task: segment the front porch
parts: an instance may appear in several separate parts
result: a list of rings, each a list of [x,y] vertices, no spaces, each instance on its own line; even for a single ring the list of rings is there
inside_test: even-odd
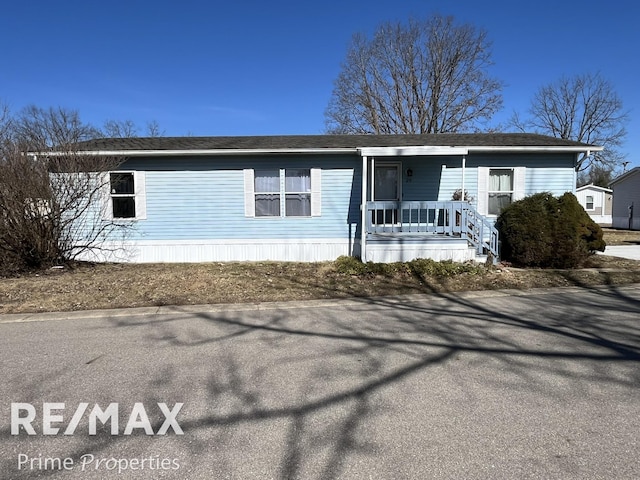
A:
[[[492,223],[478,213],[474,207],[465,201],[368,201],[365,205],[365,252],[364,261],[383,262],[408,261],[417,258],[431,258],[435,260],[451,260],[455,261],[484,260],[489,257],[495,264],[499,256],[498,245],[498,233]]]

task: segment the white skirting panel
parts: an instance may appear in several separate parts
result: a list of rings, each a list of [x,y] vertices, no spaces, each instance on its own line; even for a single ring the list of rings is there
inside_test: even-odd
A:
[[[612,216],[610,215],[601,215],[589,214],[589,215],[594,222],[600,225],[611,225],[612,223]]]
[[[451,260],[457,262],[463,262],[476,260],[476,253],[474,249],[469,247],[466,241],[457,242],[453,241],[446,241],[440,242],[430,241],[422,243],[406,243],[402,244],[388,242],[368,243],[366,247],[366,261],[370,261],[378,263],[403,262],[410,261],[419,258],[425,258],[432,259],[436,261]]]
[[[83,254],[79,260],[102,262],[137,263],[189,263],[239,261],[296,261],[309,262],[334,260],[341,255],[351,255],[354,248],[354,244],[347,239],[235,239],[233,240],[202,240],[128,241],[105,245],[102,249]]]

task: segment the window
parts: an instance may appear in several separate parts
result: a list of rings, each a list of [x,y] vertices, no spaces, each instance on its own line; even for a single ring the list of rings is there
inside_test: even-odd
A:
[[[146,219],[145,172],[110,172],[108,175],[109,203],[106,215],[107,219]]]
[[[488,215],[499,215],[504,208],[512,203],[514,191],[514,171],[511,169],[489,169],[489,176],[488,199]]]
[[[42,198],[27,198],[23,201],[25,202],[24,210],[26,214],[33,218],[43,218],[48,217],[51,213],[51,203],[49,200]]]
[[[245,185],[245,215],[251,217],[303,217],[320,216],[321,204],[321,170],[313,168],[290,168],[283,169],[274,168],[270,169],[244,169]]]
[[[586,197],[586,210],[594,210],[594,197],[589,195],[587,196]]]
[[[285,216],[311,216],[311,177],[309,169],[285,169]]]
[[[278,169],[271,170],[255,170],[255,183],[254,187],[255,195],[255,216],[280,216],[280,173]]]
[[[135,218],[135,201],[134,178],[133,173],[110,173],[110,186],[112,201],[112,208],[113,218]]]

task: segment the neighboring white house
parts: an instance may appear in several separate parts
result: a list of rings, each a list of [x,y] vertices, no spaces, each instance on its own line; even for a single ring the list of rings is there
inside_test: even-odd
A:
[[[612,226],[615,228],[640,230],[640,167],[636,167],[619,176],[611,182],[614,197],[612,215]]]
[[[611,226],[612,222],[613,190],[607,188],[589,184],[576,189],[576,196],[579,202],[592,219],[601,226]]]

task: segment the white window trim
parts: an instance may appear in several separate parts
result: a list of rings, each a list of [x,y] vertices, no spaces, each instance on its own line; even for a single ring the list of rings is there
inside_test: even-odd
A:
[[[273,170],[278,170],[280,178],[280,190],[278,193],[280,197],[280,216],[256,216],[255,211],[255,195],[260,192],[255,192],[255,169],[243,169],[244,181],[244,197],[245,217],[261,219],[274,219],[289,218],[304,219],[321,216],[322,200],[322,170],[319,168],[309,168],[311,185],[310,191],[311,199],[310,198],[311,209],[310,216],[286,216],[286,193],[293,193],[291,192],[285,192],[285,172],[286,168],[276,168]],[[308,169],[305,167],[291,167],[292,169]]]
[[[146,198],[146,172],[133,170],[115,170],[106,172],[104,182],[104,188],[106,197],[105,208],[103,219],[121,222],[143,220],[147,219]],[[135,217],[129,218],[113,217],[113,195],[111,192],[111,174],[121,174],[119,173],[133,174],[134,182],[134,189]],[[132,196],[130,195],[115,195],[118,196]]]
[[[488,199],[489,193],[495,193],[489,190],[490,176],[489,174],[490,170],[509,170],[513,171],[513,178],[512,203],[525,197],[526,189],[525,181],[526,177],[526,167],[478,167],[477,171],[478,179],[478,190],[477,209],[480,214],[490,218],[497,218],[498,215],[488,213]]]
[[[585,195],[585,210],[588,211],[595,211],[595,195]],[[593,207],[589,208],[588,207],[589,202],[588,198],[591,197],[592,199],[591,203]]]

